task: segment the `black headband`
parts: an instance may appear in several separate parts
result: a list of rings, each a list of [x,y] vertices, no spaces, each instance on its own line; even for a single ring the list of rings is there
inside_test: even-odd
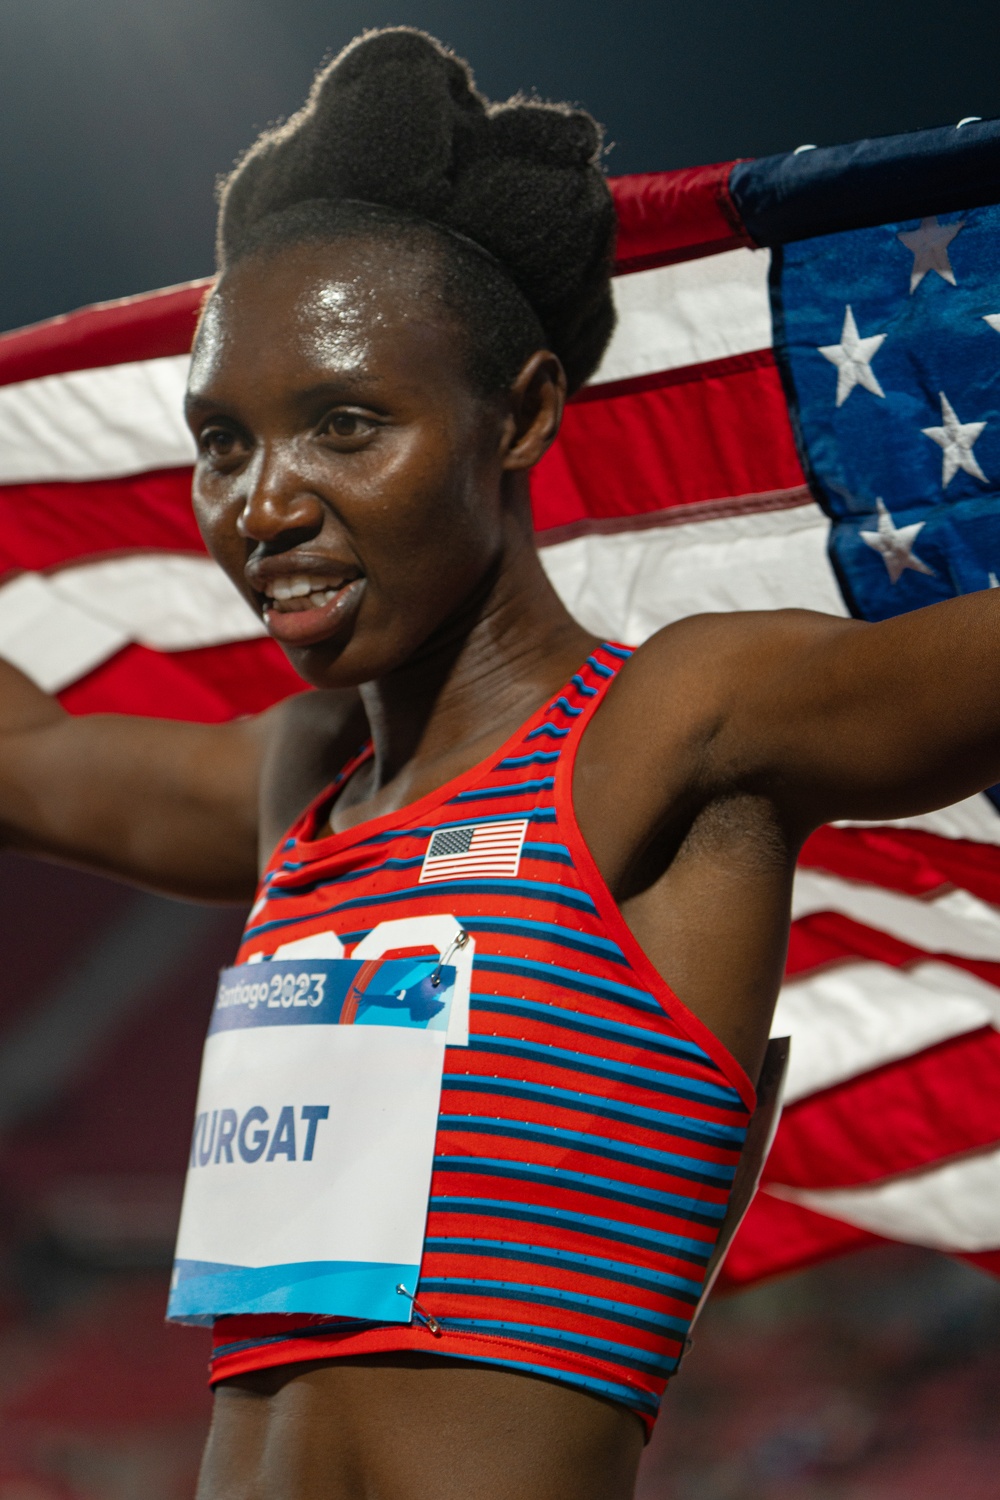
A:
[[[511,269],[482,244],[464,233],[436,219],[431,219],[408,210],[399,210],[389,205],[381,204],[369,200],[344,198],[326,200],[334,204],[341,203],[391,214],[405,215],[416,223],[421,223],[456,241],[464,247],[470,249],[502,274],[515,290],[541,326],[542,321],[538,313],[519,285]]]

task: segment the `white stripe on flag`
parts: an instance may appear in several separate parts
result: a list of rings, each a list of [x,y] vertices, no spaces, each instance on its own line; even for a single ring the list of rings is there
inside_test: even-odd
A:
[[[59,692],[134,641],[160,651],[184,651],[264,636],[264,626],[214,562],[203,556],[155,552],[88,562],[50,574],[22,573],[0,587],[0,658],[10,661],[46,692]]]
[[[809,502],[791,507],[608,535],[584,536],[542,548],[540,557],[558,593],[575,617],[597,634],[637,645],[668,623],[702,611],[804,607],[843,617],[847,612],[826,555],[829,521],[816,504]]]
[[[183,419],[182,404],[190,356],[180,355],[58,374],[0,387],[0,484],[111,478],[193,463],[195,454],[194,442]]]
[[[60,597],[127,630],[131,638],[150,648],[163,651],[180,651],[262,637],[267,633],[260,619],[213,560],[205,556],[158,552],[102,559],[63,569],[49,576],[48,583]]]
[[[58,596],[46,578],[36,573],[22,573],[0,588],[0,658],[14,665],[46,693],[56,693],[93,670],[128,644],[128,632]]]
[[[740,248],[649,270],[616,276],[612,284],[618,323],[592,385],[678,368],[767,348],[772,346],[772,328],[768,282],[770,251]]]
[[[953,889],[931,898],[921,899],[891,891],[878,885],[853,881],[801,866],[796,872],[793,895],[793,919],[824,911],[837,912],[867,926],[889,934],[928,953],[945,954],[995,962],[1000,961],[1000,911],[963,890]]]
[[[195,449],[181,413],[189,356],[179,355],[55,374],[0,387],[0,484],[110,478],[192,463]],[[613,282],[619,324],[592,384],[603,383],[771,347],[772,335],[767,281],[770,251],[741,248],[713,256],[618,277]]]
[[[858,1188],[805,1190],[768,1182],[764,1190],[774,1196],[785,1199],[888,1238],[954,1253],[974,1253],[995,1250],[1000,1244],[1000,1148],[993,1148]]]
[[[780,992],[771,1035],[793,1037],[785,1093],[787,1104],[889,1062],[899,1060],[949,1038],[1000,1023],[1000,990],[962,969],[930,959],[905,970],[868,960],[860,960],[787,981]]]

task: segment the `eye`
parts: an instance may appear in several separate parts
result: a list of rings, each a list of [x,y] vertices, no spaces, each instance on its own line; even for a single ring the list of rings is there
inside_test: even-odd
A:
[[[365,414],[347,409],[338,409],[327,416],[321,427],[321,435],[333,437],[346,442],[357,442],[370,436],[376,426],[373,420]]]
[[[220,426],[210,426],[201,430],[198,435],[198,447],[201,454],[212,460],[222,463],[229,461],[238,455],[242,447],[241,439],[233,430]]]

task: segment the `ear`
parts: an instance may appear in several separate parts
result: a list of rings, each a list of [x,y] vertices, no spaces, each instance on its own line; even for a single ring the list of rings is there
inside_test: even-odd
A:
[[[538,462],[554,440],[560,427],[567,389],[566,375],[558,357],[549,350],[538,350],[527,360],[509,390],[501,446],[502,468],[513,471],[528,469]]]

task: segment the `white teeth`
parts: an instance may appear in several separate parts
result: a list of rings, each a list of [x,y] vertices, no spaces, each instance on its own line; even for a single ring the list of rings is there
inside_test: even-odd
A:
[[[344,586],[341,582],[317,584],[317,580],[306,575],[293,575],[265,583],[264,592],[278,610],[321,609],[334,600]]]
[[[273,599],[282,602],[321,593],[325,595],[336,591],[338,586],[330,585],[322,586],[317,590],[317,580],[306,575],[294,575],[289,577],[270,581],[264,585],[264,592]]]

